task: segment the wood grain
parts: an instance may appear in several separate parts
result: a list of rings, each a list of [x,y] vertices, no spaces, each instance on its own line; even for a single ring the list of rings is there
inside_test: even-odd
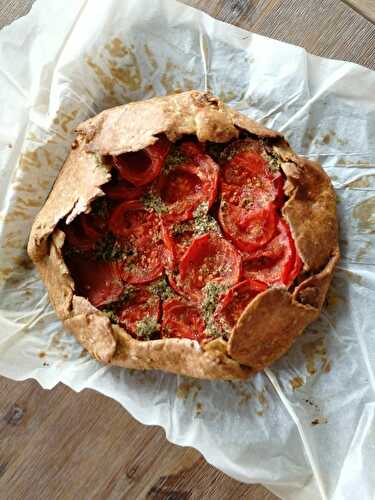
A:
[[[0,494],[1,500],[67,499],[88,498],[93,499],[162,500],[233,500],[273,500],[277,498],[260,486],[242,484],[227,477],[206,463],[195,449],[178,447],[167,442],[160,428],[142,426],[115,402],[92,391],[76,394],[61,385],[50,391],[44,391],[33,381],[15,382],[0,378]],[[185,3],[202,9],[219,19],[258,33],[305,47],[308,51],[323,56],[349,60],[375,68],[375,26],[369,20],[375,21],[375,0],[288,0],[185,0]],[[27,13],[34,0],[0,0],[0,27],[7,25],[14,19]]]
[[[311,53],[321,56],[352,61],[370,68],[375,69],[375,25],[366,19],[343,2],[336,0],[225,0],[184,0],[185,3],[203,10],[216,18],[236,25],[247,30],[280,40],[301,46]],[[358,6],[363,0],[355,0]]]
[[[357,12],[372,22],[375,23],[375,0],[343,0],[345,3],[351,7]]]
[[[94,499],[159,500],[163,499],[184,500],[202,499],[235,500],[239,499],[270,500],[277,498],[262,487],[245,485],[229,478],[206,463],[196,450],[173,445],[167,442],[160,428],[143,426],[137,422],[115,401],[88,390],[78,394],[61,385],[50,391],[43,391],[35,381],[16,382],[0,378],[0,496],[2,500],[14,499],[31,500],[42,498],[51,499]]]

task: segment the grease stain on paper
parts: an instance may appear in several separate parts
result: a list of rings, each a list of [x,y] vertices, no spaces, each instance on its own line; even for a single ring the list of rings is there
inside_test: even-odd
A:
[[[245,404],[249,402],[252,397],[252,395],[245,384],[244,383],[239,381],[237,382],[232,381],[228,381],[228,383],[239,397],[238,402],[239,406],[245,405]]]
[[[309,374],[312,375],[316,374],[318,370],[317,364],[320,360],[320,368],[325,374],[331,370],[331,363],[328,357],[326,348],[323,337],[316,340],[306,343],[302,345],[302,353],[304,354],[306,361],[306,368]]]
[[[268,402],[265,395],[266,392],[264,388],[262,391],[258,392],[257,393],[257,400],[260,405],[261,405],[261,409],[255,412],[257,416],[262,416],[265,414],[264,413],[268,407]]]
[[[177,388],[176,393],[177,399],[187,400],[190,396],[194,402],[196,399],[198,394],[202,388],[202,387],[201,383],[195,380],[191,380],[193,381],[184,382],[180,384]]]
[[[320,417],[315,418],[311,421],[311,425],[314,426],[322,424],[326,424],[328,423],[328,419],[327,418],[323,416],[318,416]]]
[[[375,197],[371,197],[355,206],[352,211],[353,217],[358,223],[358,228],[361,232],[368,233],[375,233]]]
[[[289,382],[293,390],[293,391],[298,389],[304,385],[304,381],[302,377],[298,376],[296,376],[289,380]]]
[[[182,69],[177,65],[169,60],[167,60],[164,72],[159,80],[165,89],[167,94],[175,93],[181,91],[190,90],[194,88],[194,82],[192,78],[184,77],[181,80],[180,74],[186,74],[186,71],[182,71]],[[190,75],[191,77],[194,75]]]
[[[202,403],[198,401],[196,404],[195,409],[195,416],[198,417],[202,415],[203,411],[203,405]]]
[[[371,180],[375,178],[375,174],[368,174],[370,175],[365,175],[358,178],[346,184],[345,187],[349,188],[350,189],[362,189],[369,188],[371,185]]]

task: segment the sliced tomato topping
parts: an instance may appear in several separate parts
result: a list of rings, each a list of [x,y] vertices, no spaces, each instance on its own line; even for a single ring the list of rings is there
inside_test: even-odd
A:
[[[289,286],[301,270],[301,261],[299,257],[296,253],[295,245],[291,235],[290,230],[286,222],[281,218],[277,225],[277,232],[273,239],[263,248],[255,252],[247,254],[243,253],[243,276],[247,278],[257,279],[263,281],[268,284],[283,284]]]
[[[219,303],[213,317],[217,323],[224,326],[229,326],[230,329],[234,327],[243,311],[255,296],[267,289],[267,284],[251,279],[246,279],[229,289]],[[224,321],[227,325],[223,325]]]
[[[181,299],[170,299],[163,303],[163,311],[162,334],[163,337],[181,338],[186,338],[200,342],[205,338],[205,324],[198,307],[188,304]]]
[[[207,203],[207,210],[210,208],[217,194],[218,176],[218,166],[209,156],[204,153],[199,145],[191,142],[187,142],[180,145],[180,149],[187,158],[186,162],[183,162],[173,167],[166,173],[162,173],[157,184],[157,190],[161,199],[168,208],[168,213],[162,216],[165,220],[174,221],[181,221],[189,219],[193,217],[194,212],[200,204]]]
[[[142,286],[135,287],[131,296],[123,305],[120,310],[117,311],[117,315],[119,320],[119,324],[125,328],[131,334],[136,337],[137,325],[138,322],[146,318],[154,318],[158,321],[160,320],[161,306],[160,300],[158,296],[151,293],[148,289],[148,287]]]
[[[74,248],[81,251],[88,251],[93,250],[96,244],[102,237],[105,231],[106,219],[98,215],[92,214],[80,214],[71,224],[67,225],[63,229],[66,235],[68,243]]]
[[[137,247],[139,246],[129,247],[126,241],[124,245],[128,254],[123,260],[117,261],[118,272],[123,280],[131,284],[143,284],[151,282],[161,276],[163,271],[164,247],[161,241],[158,241],[153,244],[149,241],[149,246]]]
[[[163,239],[166,251],[166,268],[170,270],[175,269],[184,254],[190,245],[194,237],[194,222],[190,220],[179,224],[162,221],[162,231]]]
[[[120,238],[119,243],[123,246],[126,257],[117,263],[120,274],[124,280],[132,284],[141,284],[150,282],[160,276],[163,270],[164,250],[160,221],[158,215],[145,209],[142,203],[138,201],[131,201],[123,203],[115,208],[109,220],[109,227],[112,232]]]
[[[118,170],[121,177],[136,186],[142,186],[151,182],[159,175],[165,159],[168,154],[171,144],[165,136],[162,136],[156,143],[140,151],[126,153],[113,157],[114,164]]]
[[[123,283],[117,271],[116,263],[90,260],[85,257],[75,256],[66,260],[67,264],[76,286],[76,294],[86,297],[95,307],[102,306],[118,300],[122,293],[123,289]]]
[[[109,220],[109,228],[113,234],[123,238],[127,238],[140,244],[145,240],[151,240],[155,232],[155,228],[159,227],[160,223],[158,215],[145,209],[141,201],[126,201],[117,206],[113,211]]]
[[[238,207],[222,200],[219,211],[218,218],[225,236],[231,240],[238,249],[245,251],[252,251],[261,247],[268,243],[274,235],[277,221],[277,215],[274,205],[270,203],[264,208],[249,211]]]
[[[102,187],[103,190],[110,199],[118,201],[126,201],[139,200],[145,192],[145,188],[142,186],[135,186],[125,180],[115,180]]]
[[[241,257],[231,243],[214,233],[209,233],[194,239],[182,258],[179,266],[181,287],[186,295],[200,300],[202,288],[209,282],[214,281],[229,286],[234,285],[239,279],[241,271]]]
[[[270,202],[274,202],[277,206],[281,206],[284,196],[283,188],[284,180],[280,172],[272,172],[266,160],[262,154],[262,148],[259,142],[249,139],[236,141],[228,146],[224,151],[222,156],[226,159],[222,169],[223,196],[226,201],[242,208],[258,208],[263,207]]]

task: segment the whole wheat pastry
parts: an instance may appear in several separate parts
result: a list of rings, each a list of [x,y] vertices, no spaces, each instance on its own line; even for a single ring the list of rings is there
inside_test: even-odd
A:
[[[329,179],[319,164],[297,156],[283,137],[224,105],[219,99],[205,92],[192,91],[129,104],[106,110],[80,125],[70,153],[44,206],[33,223],[28,250],[47,288],[51,302],[59,318],[89,353],[101,362],[136,369],[157,369],[207,379],[244,379],[267,366],[284,354],[308,324],[318,317],[339,255],[335,195]]]

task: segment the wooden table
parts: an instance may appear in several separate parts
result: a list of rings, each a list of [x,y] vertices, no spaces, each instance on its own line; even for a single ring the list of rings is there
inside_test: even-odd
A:
[[[88,389],[79,395],[61,385],[50,391],[43,391],[35,381],[15,382],[0,377],[0,499],[79,499],[83,498],[140,500],[145,499],[185,500],[196,499],[227,500],[231,499],[268,500],[277,498],[259,485],[246,485],[230,479],[207,464],[198,452],[190,448],[181,448],[167,442],[161,428],[141,426],[120,405]],[[200,8],[217,18],[261,34],[303,46],[311,52],[323,56],[350,60],[375,69],[375,0],[258,0],[185,0],[187,4]],[[27,13],[33,0],[0,0],[0,27]]]

